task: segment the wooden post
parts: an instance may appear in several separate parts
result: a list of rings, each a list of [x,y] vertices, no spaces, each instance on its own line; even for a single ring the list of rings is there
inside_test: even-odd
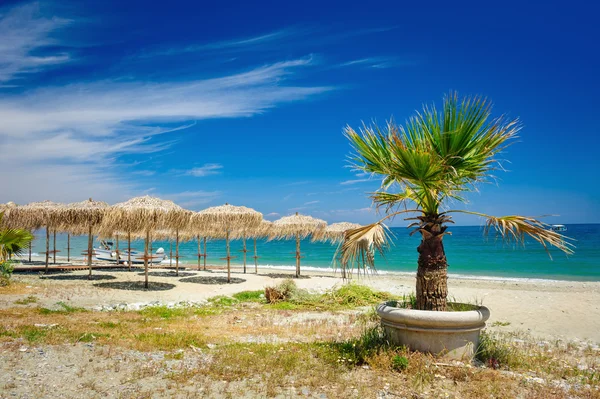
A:
[[[68,237],[67,252],[67,261],[70,262],[70,233],[68,233]]]
[[[29,242],[29,262],[31,262],[32,250],[32,242],[33,240]]]
[[[206,270],[206,257],[207,259],[206,244],[207,238],[205,237],[203,237],[203,249],[204,247],[203,254],[203,260],[204,258],[203,265],[203,269]]]
[[[254,238],[254,257],[255,269],[255,273],[258,274],[257,261],[258,258],[257,253],[257,240],[258,239]]]
[[[243,255],[243,271],[245,275],[246,273],[246,261],[247,255],[246,240],[246,236],[244,231],[243,236],[243,251],[242,249]]]
[[[131,271],[131,234],[132,233],[128,232],[128,263],[129,271]]]
[[[120,257],[119,248],[119,237],[117,232],[116,237],[116,261],[117,267],[119,264]]]
[[[150,236],[149,230],[146,231],[146,236],[144,248],[144,257],[145,277],[145,287],[147,290],[149,285],[148,282],[148,251]]]
[[[50,235],[49,228],[50,227],[46,226],[46,245],[45,264],[45,273],[49,272],[48,271],[49,265],[49,245]]]
[[[172,266],[172,242],[173,241],[169,240],[170,248],[169,255],[170,259],[169,264],[171,268]]]
[[[148,233],[148,237],[150,237],[149,248],[149,255],[152,256],[153,251],[153,247],[152,238],[149,234],[149,231]],[[153,265],[153,259],[150,259],[150,265]],[[147,253],[146,256],[148,255]]]
[[[92,277],[92,267],[93,247],[93,242],[92,227],[90,223],[88,233],[88,259],[87,261],[89,269],[89,274],[88,278],[91,279]]]
[[[226,234],[226,238],[227,264],[227,283],[230,283],[231,278],[230,277],[230,258],[231,260],[230,253],[229,234],[229,230],[227,227]]]
[[[56,264],[56,230],[54,230],[53,233],[53,263]]]
[[[179,232],[180,231],[176,230],[176,276],[178,276],[179,268]]]
[[[198,264],[198,272],[200,269],[200,261],[201,257],[200,252],[200,238],[198,234],[197,236],[197,246]]]
[[[297,278],[300,277],[300,238],[298,233],[296,236],[296,276]]]

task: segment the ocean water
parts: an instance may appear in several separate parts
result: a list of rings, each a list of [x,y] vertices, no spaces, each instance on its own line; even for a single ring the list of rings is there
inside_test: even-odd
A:
[[[568,230],[565,234],[573,239],[575,254],[567,256],[556,249],[550,249],[551,259],[542,246],[528,239],[524,246],[505,243],[493,236],[484,237],[482,226],[461,226],[449,227],[453,235],[444,237],[444,243],[451,275],[469,276],[473,278],[495,277],[504,278],[529,278],[563,280],[600,281],[600,224],[575,224],[567,226]],[[384,259],[376,257],[376,267],[380,273],[398,272],[405,273],[415,273],[418,254],[416,250],[420,240],[417,235],[410,237],[406,228],[392,228],[391,231],[394,236],[391,248]],[[295,241],[275,241],[257,240],[258,260],[259,266],[287,269],[295,269]],[[304,257],[301,261],[303,270],[318,269],[331,269],[336,246],[326,243],[312,242],[308,239],[301,241],[301,252]],[[207,264],[225,265],[225,242],[221,240],[207,241]],[[197,264],[197,245],[196,241],[180,243],[180,262]],[[71,237],[71,254],[77,258],[81,258],[81,252],[87,248],[87,236]],[[231,261],[234,267],[240,267],[242,263],[242,240],[232,240],[231,245],[231,255],[237,257]],[[45,250],[45,231],[38,231],[33,246],[33,253],[39,253]],[[60,256],[66,256],[67,234],[57,234],[57,248]],[[248,255],[247,264],[251,271],[254,266],[253,253],[253,240],[247,240]],[[169,254],[169,241],[157,241],[153,243],[154,250],[162,246]],[[143,251],[143,241],[132,241],[132,248]],[[126,248],[126,241],[120,240],[120,248]]]

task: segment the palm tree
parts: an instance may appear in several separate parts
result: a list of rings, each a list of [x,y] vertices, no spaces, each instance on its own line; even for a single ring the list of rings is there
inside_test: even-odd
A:
[[[28,246],[34,237],[29,231],[21,229],[0,228],[0,263],[1,263],[7,260],[13,255],[21,255],[22,253]],[[0,211],[0,226],[1,224],[4,213]]]
[[[485,233],[493,229],[505,239],[523,243],[527,235],[545,247],[554,246],[567,253],[572,253],[571,244],[566,241],[567,237],[553,231],[545,224],[533,218],[520,216],[507,216],[497,217],[464,210],[447,210],[450,202],[466,202],[463,193],[475,190],[477,185],[494,179],[493,172],[502,167],[497,157],[512,141],[521,127],[518,120],[504,117],[491,118],[491,103],[486,99],[478,97],[459,99],[457,94],[452,92],[444,98],[443,109],[439,113],[434,106],[426,106],[402,126],[389,122],[383,130],[376,125],[362,127],[359,134],[349,126],[344,130],[355,151],[352,160],[353,167],[360,172],[382,177],[381,189],[370,195],[378,209],[385,208],[386,216],[375,223],[348,231],[340,250],[343,264],[362,263],[362,267],[374,267],[374,254],[376,250],[383,254],[388,247],[389,236],[383,222],[400,214],[410,213],[417,216],[406,219],[415,221],[409,227],[416,227],[410,234],[421,233],[416,281],[417,309],[444,311],[447,305],[447,262],[442,238],[449,233],[448,224],[453,223],[452,214],[458,212],[476,215],[486,219]]]

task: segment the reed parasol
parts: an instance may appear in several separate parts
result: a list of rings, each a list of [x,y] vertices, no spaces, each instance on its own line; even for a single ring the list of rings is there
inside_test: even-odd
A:
[[[230,271],[230,242],[231,234],[247,229],[251,229],[259,225],[263,218],[261,213],[247,207],[230,205],[226,203],[225,205],[212,207],[196,213],[191,217],[191,226],[210,226],[209,231],[221,230],[225,232],[226,248],[227,254],[225,259],[227,260],[227,282],[231,282]]]
[[[105,215],[109,207],[108,203],[100,201],[93,201],[91,197],[89,200],[68,204],[65,208],[65,215],[66,223],[76,229],[79,228],[86,228],[88,236],[87,263],[89,270],[88,278],[91,279],[92,273],[93,239],[93,229],[101,224]]]
[[[300,248],[300,240],[307,237],[312,234],[318,233],[326,227],[327,223],[323,220],[300,214],[297,211],[296,214],[291,216],[287,216],[273,222],[273,225],[270,236],[271,239],[288,239],[295,238],[296,242],[296,277],[300,277],[300,261],[301,257]]]
[[[148,254],[148,247],[150,236],[150,232],[155,229],[163,229],[183,230],[189,223],[190,211],[184,209],[177,205],[171,201],[148,196],[136,197],[122,203],[116,204],[110,207],[105,218],[105,226],[110,226],[114,229],[119,230],[123,230],[129,233],[134,232],[145,232],[144,260],[145,276],[145,288],[148,288],[148,261],[150,258]]]
[[[253,257],[255,266],[255,273],[258,273],[258,265],[257,244],[257,238],[266,238],[270,236],[273,226],[273,222],[267,221],[268,220],[263,220],[260,225],[255,228],[248,231],[248,236],[253,239],[254,255]]]
[[[28,229],[37,229],[44,227],[46,231],[45,271],[48,272],[49,262],[49,255],[51,252],[49,248],[50,233],[50,229],[55,229],[60,226],[65,220],[65,205],[47,200],[40,202],[33,202],[23,206],[18,206],[11,211],[11,225],[13,225]]]

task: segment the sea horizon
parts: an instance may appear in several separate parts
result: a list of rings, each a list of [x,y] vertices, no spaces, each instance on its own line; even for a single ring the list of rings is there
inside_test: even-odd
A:
[[[575,254],[567,255],[550,247],[548,254],[540,244],[527,239],[524,246],[513,244],[507,244],[495,237],[493,231],[487,238],[483,234],[483,226],[452,226],[448,229],[454,234],[444,237],[445,249],[449,266],[448,271],[450,278],[472,279],[497,279],[508,280],[515,279],[555,281],[600,281],[600,223],[585,224],[567,224],[566,236],[572,238]],[[390,249],[384,258],[377,256],[375,264],[378,274],[415,274],[417,267],[417,247],[421,239],[417,235],[410,237],[406,227],[390,227],[392,236]],[[285,270],[295,270],[295,242],[291,240],[272,240],[257,239],[258,267]],[[308,238],[301,241],[301,269],[307,271],[334,271],[333,260],[338,245],[312,241]],[[226,249],[224,240],[207,240],[207,265],[225,266]],[[193,240],[179,243],[180,264],[197,265],[197,241]],[[239,269],[243,266],[242,240],[231,240],[232,268]],[[87,236],[73,236],[71,240],[71,254],[73,259],[81,259],[81,252],[87,248]],[[32,253],[35,257],[45,250],[45,230],[35,231],[36,239],[33,244]],[[254,271],[254,241],[248,238],[247,243],[247,268],[249,272]],[[165,250],[167,257],[161,264],[169,265],[170,242],[163,240],[155,240],[152,245],[154,251],[161,247]],[[67,234],[57,233],[57,248],[59,257],[66,256]],[[143,240],[136,240],[131,243],[132,249],[143,250]],[[126,248],[126,240],[120,238],[120,249]],[[95,238],[93,247],[98,247],[99,241]],[[172,242],[172,250],[175,255],[175,244]]]

